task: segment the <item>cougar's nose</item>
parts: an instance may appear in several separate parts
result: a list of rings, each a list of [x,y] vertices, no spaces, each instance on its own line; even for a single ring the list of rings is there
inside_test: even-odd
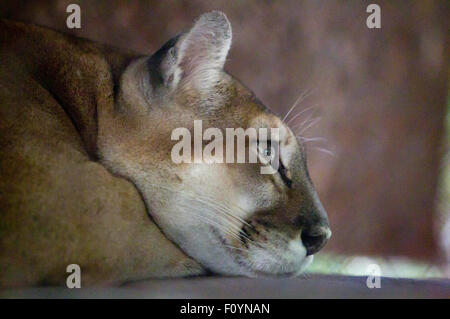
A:
[[[331,236],[331,231],[329,227],[323,226],[319,226],[312,228],[307,228],[302,231],[301,237],[303,244],[305,247],[307,252],[307,256],[312,255],[316,253],[323,248]]]

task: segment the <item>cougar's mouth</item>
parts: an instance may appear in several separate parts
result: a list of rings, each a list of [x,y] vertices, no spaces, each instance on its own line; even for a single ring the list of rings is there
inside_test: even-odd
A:
[[[280,271],[283,269],[283,265],[267,264],[267,270],[264,270],[258,267],[253,267],[250,258],[252,253],[248,246],[248,240],[245,235],[239,236],[243,247],[236,247],[230,243],[228,239],[217,229],[211,226],[211,230],[215,236],[222,245],[227,254],[232,258],[234,262],[246,272],[249,277],[276,277],[280,278],[295,277],[301,274],[305,269],[313,260],[313,255],[297,257],[302,259],[297,265],[290,265],[289,270],[285,271]],[[272,267],[273,271],[270,270]]]

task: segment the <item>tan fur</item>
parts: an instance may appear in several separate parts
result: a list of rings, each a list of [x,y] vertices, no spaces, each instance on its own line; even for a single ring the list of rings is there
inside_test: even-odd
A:
[[[122,70],[134,55],[122,54],[112,49],[36,26],[2,20],[0,27],[0,286],[16,286],[46,284],[65,284],[66,266],[73,263],[81,265],[83,285],[113,283],[150,277],[181,276],[203,273],[201,267],[181,251],[163,235],[147,214],[144,203],[135,187],[128,180],[113,175],[97,162],[97,149],[98,117],[100,113],[114,108],[114,89]]]

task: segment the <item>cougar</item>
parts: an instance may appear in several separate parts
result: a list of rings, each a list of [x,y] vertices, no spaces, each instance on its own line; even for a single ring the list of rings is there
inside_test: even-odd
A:
[[[134,54],[37,26],[6,20],[0,22],[0,257],[0,286],[65,285],[68,265],[80,265],[82,285],[114,284],[147,278],[201,275],[206,273],[249,276],[295,276],[303,270],[331,236],[328,219],[308,174],[305,147],[285,123],[259,101],[249,89],[223,69],[232,40],[231,26],[225,14],[215,11],[201,15],[191,28],[170,40],[151,56]],[[274,143],[280,145],[277,169],[273,174],[261,174],[260,168],[271,163],[173,163],[171,152],[176,141],[172,139],[172,130],[182,127],[193,132],[195,120],[201,120],[204,129],[215,127],[223,131],[227,128],[276,128],[280,131],[276,141],[269,135],[257,152],[262,156],[270,154]]]

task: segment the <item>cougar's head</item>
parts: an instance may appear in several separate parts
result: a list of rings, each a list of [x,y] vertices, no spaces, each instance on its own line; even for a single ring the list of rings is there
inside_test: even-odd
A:
[[[152,56],[139,59],[130,64],[122,76],[115,114],[109,127],[104,125],[100,146],[103,162],[113,170],[133,181],[143,196],[150,214],[165,233],[188,254],[215,273],[238,275],[295,275],[302,271],[316,253],[325,245],[331,234],[326,213],[315,191],[308,173],[304,146],[281,119],[271,112],[245,87],[236,79],[224,71],[223,67],[231,44],[231,25],[222,12],[211,12],[201,16],[190,30],[170,40]],[[244,149],[248,151],[243,164],[236,146],[227,146],[227,128],[247,130],[273,129],[265,135],[244,135]],[[249,161],[252,150],[257,159],[255,163]],[[174,156],[182,153],[184,160],[175,160]],[[264,167],[272,173],[261,173]],[[214,139],[217,143],[214,148],[211,144]],[[218,139],[223,136],[223,145]]]

